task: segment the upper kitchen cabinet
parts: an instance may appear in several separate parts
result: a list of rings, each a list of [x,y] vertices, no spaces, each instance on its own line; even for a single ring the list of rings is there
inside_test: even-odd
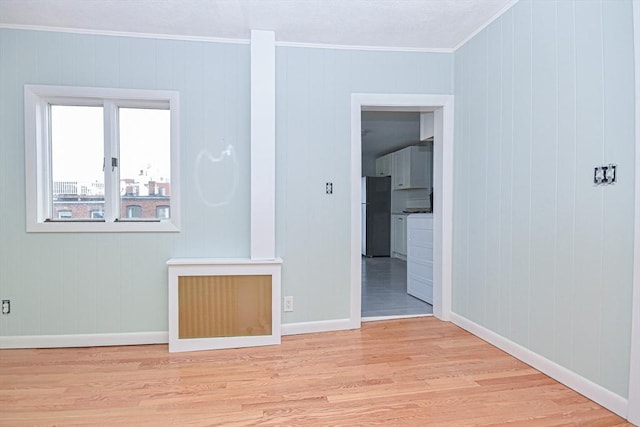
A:
[[[381,177],[388,176],[392,176],[392,155],[391,153],[378,158],[377,157],[375,164],[376,176]]]
[[[392,167],[391,171],[392,179],[392,189],[397,190],[411,189],[430,188],[431,185],[430,172],[431,167],[427,164],[430,159],[428,148],[424,146],[411,146],[392,153]]]
[[[420,113],[420,140],[424,141],[434,137],[434,113],[431,112],[427,113]]]

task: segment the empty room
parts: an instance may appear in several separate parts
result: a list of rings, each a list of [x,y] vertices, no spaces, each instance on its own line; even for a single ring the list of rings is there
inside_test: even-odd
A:
[[[0,426],[93,425],[639,425],[640,419],[640,4],[634,0],[129,0],[0,0]],[[384,136],[398,133],[385,118],[412,116],[412,135],[398,142]],[[420,311],[389,310],[391,280],[398,299],[420,304]]]

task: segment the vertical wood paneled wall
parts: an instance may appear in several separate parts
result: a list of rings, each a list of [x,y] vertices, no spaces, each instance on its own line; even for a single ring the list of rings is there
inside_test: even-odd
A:
[[[0,29],[0,242],[0,296],[12,301],[12,313],[1,320],[0,335],[12,336],[144,332],[167,331],[166,261],[173,257],[247,257],[249,251],[249,45],[231,44]],[[180,94],[182,231],[178,233],[25,233],[23,84],[39,84],[177,90]],[[232,152],[234,157],[220,155],[225,150]]]
[[[454,311],[542,355],[624,397],[628,387],[633,242],[634,120],[633,28],[631,1],[540,1],[522,0],[455,53],[456,134],[455,151],[453,307]],[[609,163],[617,163],[619,183],[605,187],[593,186],[593,167]]]
[[[277,254],[285,260],[283,271],[283,295],[295,295],[295,312],[282,313],[284,323],[348,318],[350,314],[350,150],[351,146],[350,103],[352,93],[453,94],[453,53],[390,52],[289,47],[276,47],[276,126],[277,130],[276,153],[276,230]],[[332,181],[334,191],[330,197],[325,194],[324,185]]]

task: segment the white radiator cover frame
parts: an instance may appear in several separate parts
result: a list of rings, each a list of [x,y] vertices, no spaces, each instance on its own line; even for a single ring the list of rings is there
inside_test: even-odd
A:
[[[193,259],[171,259],[167,262],[168,268],[168,278],[169,352],[178,352],[234,348],[269,345],[281,344],[281,270],[282,260],[278,258],[271,260],[229,259],[197,258]],[[272,331],[271,335],[226,337],[196,338],[180,339],[178,334],[179,326],[178,297],[178,278],[182,276],[240,276],[242,275],[270,275],[272,279]]]

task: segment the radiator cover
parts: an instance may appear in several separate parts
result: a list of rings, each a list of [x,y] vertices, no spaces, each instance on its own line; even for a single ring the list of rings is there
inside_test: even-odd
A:
[[[169,310],[169,352],[176,352],[280,344],[280,296],[281,260],[257,261],[250,260],[208,259],[173,259],[168,262]]]

